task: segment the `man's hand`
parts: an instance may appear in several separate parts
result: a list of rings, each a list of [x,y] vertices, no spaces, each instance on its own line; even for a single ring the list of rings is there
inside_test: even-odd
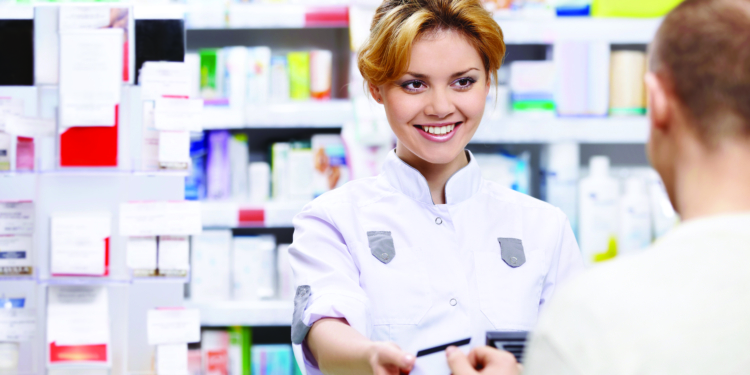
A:
[[[453,375],[473,375],[477,374],[494,375],[516,375],[520,374],[519,366],[515,358],[511,353],[485,346],[473,349],[467,357],[462,351],[455,347],[450,347],[446,349],[449,365],[452,371]],[[481,367],[481,371],[476,369]]]

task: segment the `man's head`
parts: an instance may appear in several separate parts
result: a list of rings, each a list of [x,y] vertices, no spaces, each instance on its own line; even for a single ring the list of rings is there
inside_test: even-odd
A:
[[[651,124],[651,134],[647,147],[650,161],[662,177],[673,203],[675,203],[675,171],[678,160],[685,155],[687,144],[697,144],[701,150],[709,153],[721,147],[724,142],[731,139],[750,138],[750,0],[686,0],[667,15],[658,31],[650,52],[650,71],[646,77]]]

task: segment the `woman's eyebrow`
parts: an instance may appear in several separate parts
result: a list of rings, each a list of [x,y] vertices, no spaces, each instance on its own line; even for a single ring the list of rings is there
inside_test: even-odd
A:
[[[454,78],[465,74],[473,70],[479,70],[478,68],[474,67],[462,71],[451,74],[451,78]],[[421,79],[428,78],[428,75],[414,72],[406,72],[405,74],[413,76],[413,77]]]

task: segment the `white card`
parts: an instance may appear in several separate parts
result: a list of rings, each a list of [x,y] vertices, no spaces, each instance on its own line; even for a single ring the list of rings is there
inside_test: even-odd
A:
[[[17,98],[5,97],[0,97],[0,130],[5,130],[7,118],[11,116],[22,116],[24,113],[24,104],[23,100]]]
[[[181,344],[168,344],[158,345],[156,349],[156,371],[157,375],[188,375],[188,346],[186,342]]]
[[[52,216],[51,225],[51,272],[55,274],[78,275],[105,275],[105,262],[106,238],[110,237],[111,225],[111,215],[107,213],[59,213]]]
[[[30,273],[30,269],[33,265],[31,257],[32,243],[32,237],[29,235],[0,235],[0,275],[5,274],[21,274]],[[24,268],[28,269],[28,272],[22,272]]]
[[[4,202],[0,202],[0,235],[9,234],[33,234],[34,228],[34,206],[32,201],[9,201]]]
[[[115,126],[115,105],[120,102],[121,86],[123,67],[123,30],[119,29],[108,29],[65,31],[60,31],[60,124],[61,130],[74,126]]]
[[[10,134],[27,137],[36,137],[55,136],[56,124],[54,119],[47,119],[30,117],[8,116],[6,119],[5,131]]]
[[[160,163],[184,163],[186,169],[190,159],[190,133],[187,131],[160,131],[159,134],[158,159]]]
[[[134,202],[122,203],[120,207],[120,235],[127,236],[181,235],[188,235],[199,234],[202,230],[200,202],[194,201],[170,201],[166,202]]]
[[[160,236],[158,244],[158,267],[160,271],[165,270],[188,270],[190,266],[189,263],[189,243],[188,236]]]
[[[197,132],[202,131],[202,120],[201,113],[203,110],[203,99],[173,98],[155,98],[155,127],[160,130],[187,131],[193,131]]]
[[[157,244],[156,237],[152,236],[147,236],[145,237],[128,237],[126,246],[127,252],[126,258],[127,266],[132,269],[138,269],[155,270],[157,267]]]
[[[58,345],[80,345],[109,344],[110,338],[109,330],[108,299],[108,291],[106,286],[79,285],[67,286],[52,286],[48,287],[47,322],[47,344],[54,342]]]
[[[410,373],[410,375],[450,375],[452,372],[448,364],[446,352],[442,350],[437,352],[419,357],[416,358],[415,364],[413,369]],[[471,347],[467,344],[458,348],[468,355]]]
[[[153,309],[147,311],[147,336],[149,345],[176,344],[194,343],[200,341],[200,317],[199,310],[195,309]]]
[[[191,76],[189,68],[184,62],[162,62],[146,61],[141,69],[139,81],[141,88],[141,94],[142,100],[147,101],[153,100],[167,96],[190,96],[190,90]]]
[[[17,342],[29,341],[33,338],[36,328],[36,315],[35,310],[22,308],[16,309],[8,309],[0,308],[0,342],[6,341]]]

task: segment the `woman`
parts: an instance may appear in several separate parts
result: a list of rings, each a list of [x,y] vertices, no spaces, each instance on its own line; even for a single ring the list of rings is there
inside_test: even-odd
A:
[[[412,370],[417,351],[469,338],[472,346],[483,345],[487,330],[528,330],[534,326],[540,306],[550,297],[559,282],[582,269],[582,258],[567,220],[559,209],[481,178],[479,167],[470,152],[464,150],[480,123],[490,86],[505,52],[501,30],[479,0],[387,0],[377,9],[369,38],[358,56],[358,66],[375,100],[384,105],[388,120],[398,140],[396,149],[387,156],[381,176],[353,181],[314,200],[295,219],[294,241],[289,252],[298,287],[292,331],[293,342],[303,346],[307,374],[396,374]]]

